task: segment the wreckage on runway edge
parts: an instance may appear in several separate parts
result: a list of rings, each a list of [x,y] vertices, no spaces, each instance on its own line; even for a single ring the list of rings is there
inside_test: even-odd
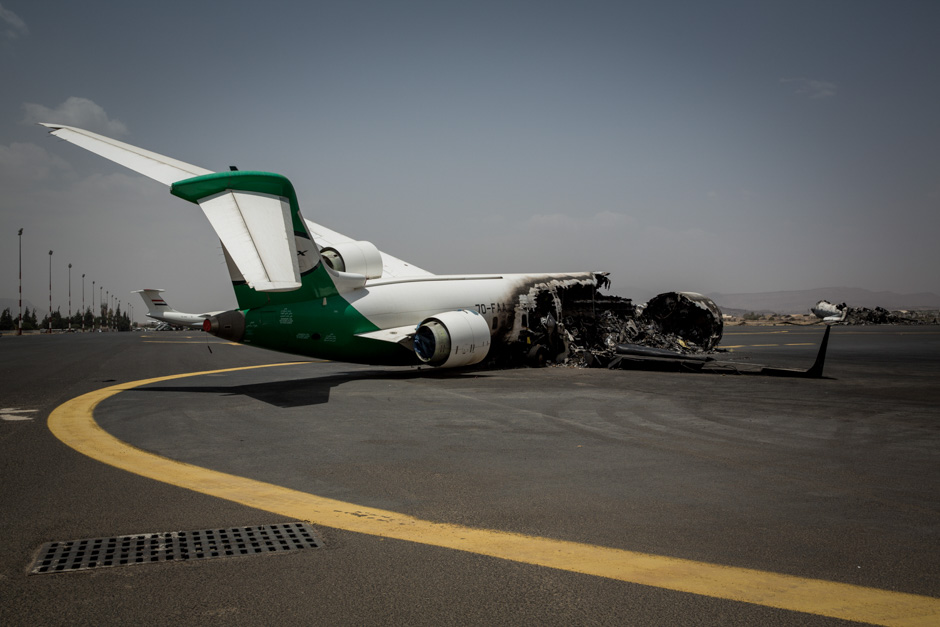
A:
[[[605,272],[475,275],[436,275],[383,252],[370,242],[357,241],[302,217],[293,185],[282,175],[257,171],[214,172],[77,128],[46,123],[52,134],[169,186],[172,194],[200,206],[219,237],[239,308],[207,316],[202,329],[227,340],[307,357],[377,365],[424,365],[447,368],[487,363],[502,365],[557,363],[585,351],[596,355],[634,343],[670,349],[677,357],[713,349],[722,337],[722,315],[713,301],[699,294],[674,292],[657,296],[638,313],[630,300],[598,293],[610,284]]]

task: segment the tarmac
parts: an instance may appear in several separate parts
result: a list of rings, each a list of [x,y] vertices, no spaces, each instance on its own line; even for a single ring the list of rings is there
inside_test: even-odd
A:
[[[677,625],[739,625],[940,624],[940,327],[834,327],[822,380],[555,367],[505,370],[396,369],[311,361],[220,341],[197,332],[71,334],[0,337],[0,625],[271,625]],[[309,521],[323,547],[255,556],[153,563],[30,575],[44,543],[128,535],[269,525]],[[720,358],[737,363],[806,368],[814,361],[822,326],[726,327]]]

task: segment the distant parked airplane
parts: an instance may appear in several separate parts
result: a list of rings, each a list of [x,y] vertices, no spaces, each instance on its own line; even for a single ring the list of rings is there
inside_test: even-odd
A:
[[[161,295],[164,289],[145,289],[132,292],[140,294],[148,309],[147,317],[175,325],[203,328],[204,320],[223,312],[219,311],[196,314],[180,312],[171,307]]]

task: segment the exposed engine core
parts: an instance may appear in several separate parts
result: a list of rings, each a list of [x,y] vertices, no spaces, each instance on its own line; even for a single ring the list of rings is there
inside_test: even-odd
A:
[[[354,241],[337,244],[323,249],[319,252],[325,261],[332,269],[341,272],[345,272],[363,275],[368,279],[376,279],[381,277],[383,272],[383,263],[381,253],[373,243],[365,241]]]
[[[449,311],[424,320],[417,328],[414,338],[414,351],[421,362],[437,367],[456,367],[476,364],[483,360],[488,354],[491,342],[490,331],[485,318],[476,311],[463,310]]]

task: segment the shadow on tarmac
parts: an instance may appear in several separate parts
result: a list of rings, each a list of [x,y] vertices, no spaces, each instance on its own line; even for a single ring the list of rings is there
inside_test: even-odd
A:
[[[216,385],[198,386],[167,386],[155,385],[135,388],[134,392],[179,393],[201,393],[225,396],[234,396],[243,395],[279,408],[290,408],[310,406],[328,403],[331,389],[352,381],[373,380],[391,380],[396,381],[416,379],[439,378],[457,379],[478,377],[480,373],[424,369],[401,371],[358,371],[339,373],[330,375],[243,385],[221,386]]]

